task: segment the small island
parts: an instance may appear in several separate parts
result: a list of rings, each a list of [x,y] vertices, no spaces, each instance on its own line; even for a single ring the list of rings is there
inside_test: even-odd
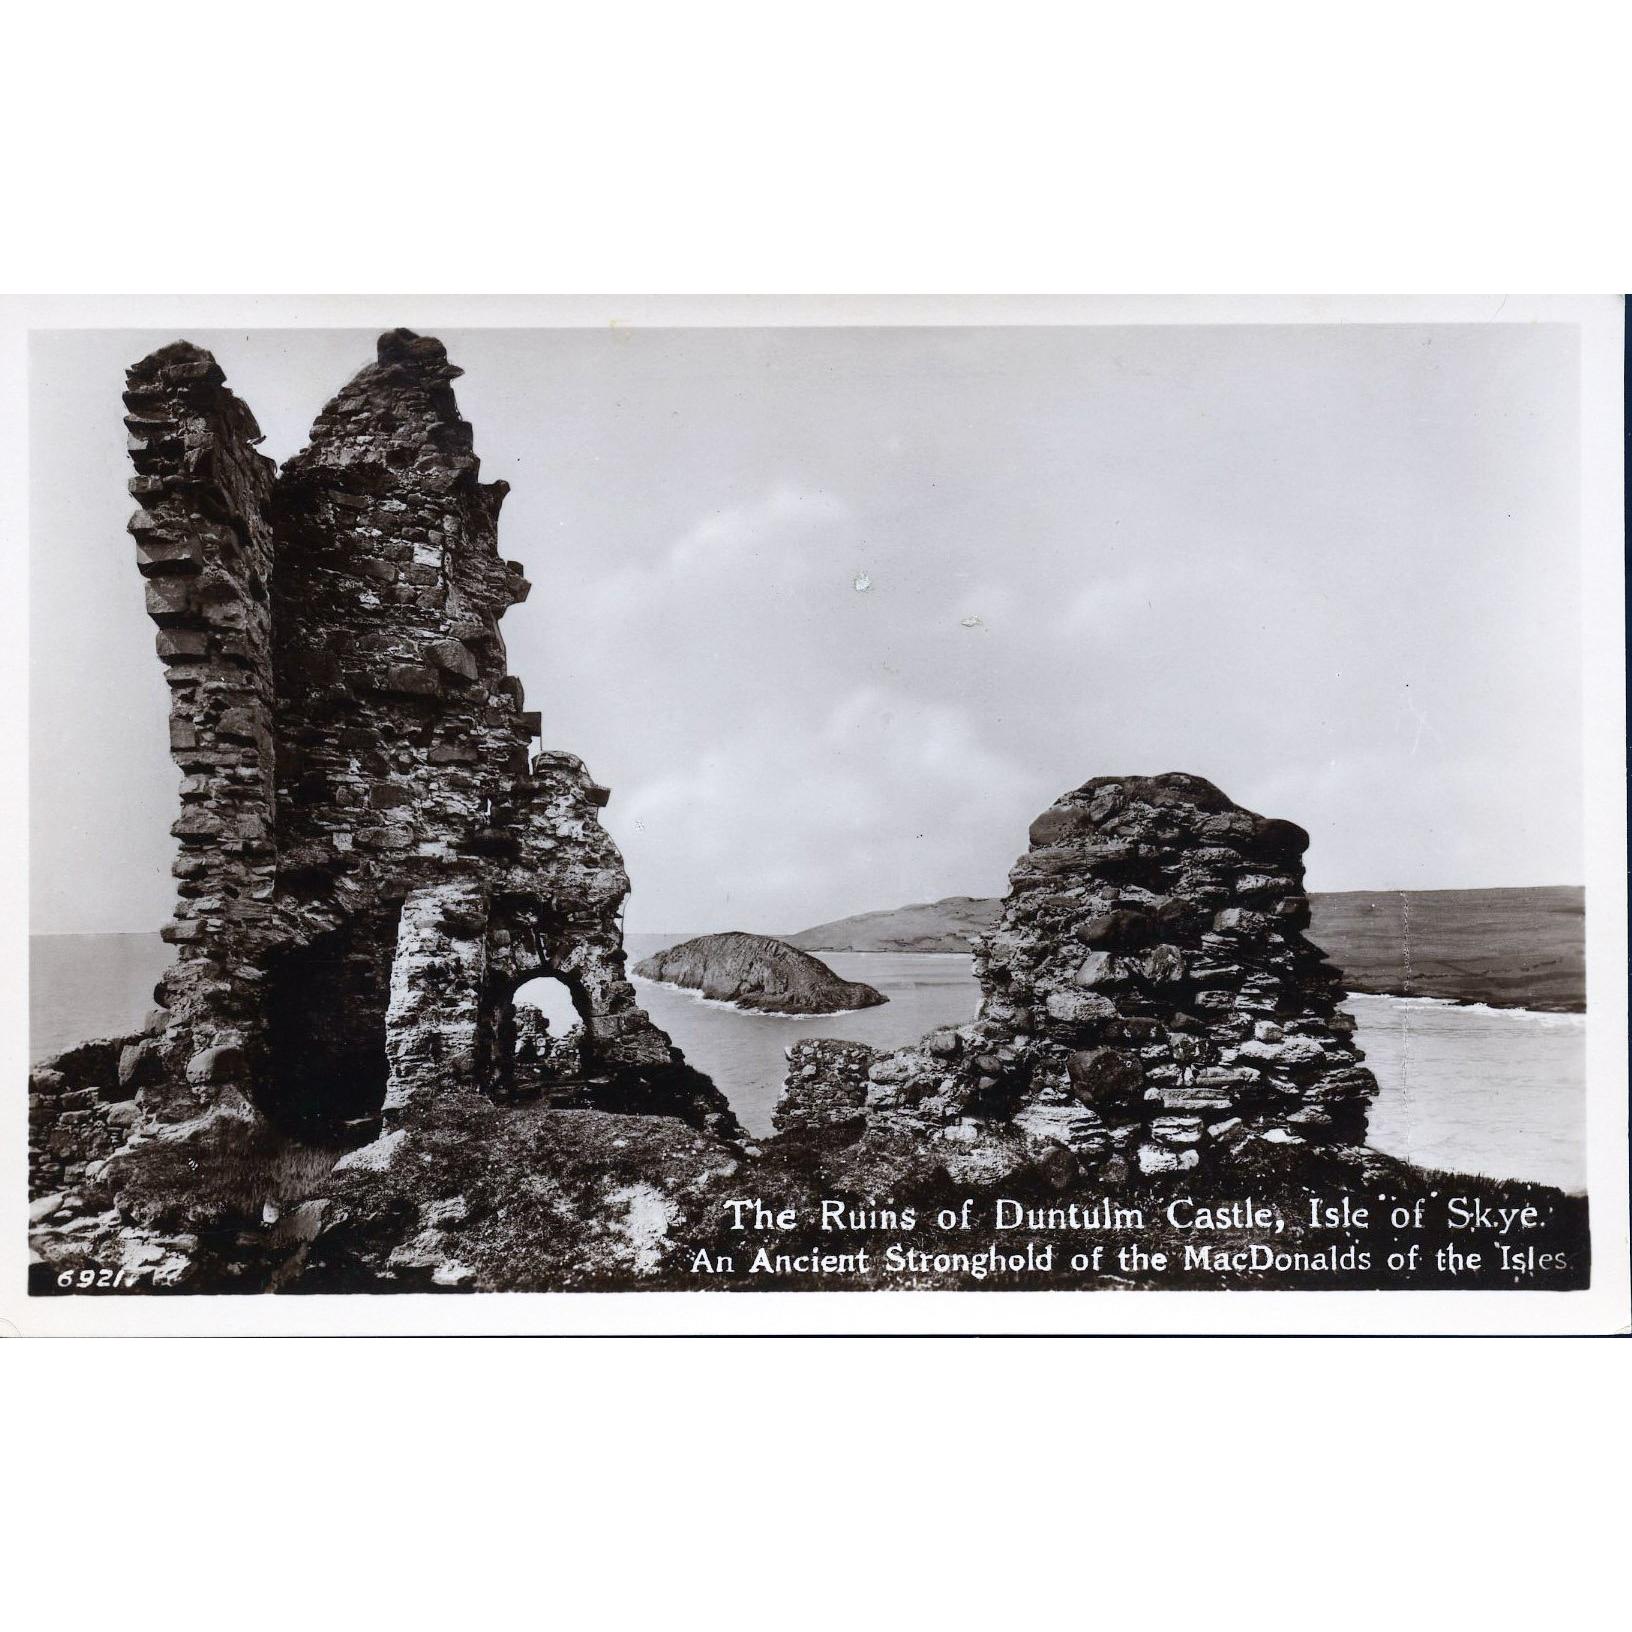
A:
[[[888,999],[871,986],[842,979],[818,959],[775,938],[739,932],[725,932],[691,939],[637,963],[633,973],[645,979],[699,991],[702,996],[751,1012],[793,1015],[830,1014],[882,1004]]]

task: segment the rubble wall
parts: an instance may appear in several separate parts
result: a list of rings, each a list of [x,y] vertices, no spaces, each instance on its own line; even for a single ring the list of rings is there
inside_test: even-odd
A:
[[[181,813],[171,827],[182,847],[173,865],[178,893],[173,921],[161,932],[178,950],[159,992],[166,1007],[164,1047],[174,1092],[167,1110],[178,1115],[231,1084],[241,1088],[259,1019],[255,997],[230,971],[254,960],[272,933],[276,871],[275,746],[271,587],[276,552],[270,518],[275,466],[255,450],[261,434],[252,414],[227,388],[222,371],[208,352],[178,341],[129,369],[124,401],[137,509],[129,524],[170,695],[169,747],[180,772]]]
[[[1061,798],[1031,825],[1029,849],[1012,870],[1000,924],[977,944],[975,967],[985,997],[973,1025],[934,1033],[915,1048],[874,1055],[867,1069],[867,1110],[943,1124],[969,1118],[1005,1121],[1068,1149],[1082,1166],[1110,1176],[1201,1168],[1257,1148],[1362,1144],[1375,1083],[1353,1041],[1354,1022],[1340,1007],[1342,976],[1303,935],[1310,919],[1301,863],[1309,836],[1293,824],[1246,811],[1202,778],[1173,773],[1157,777],[1097,778]],[[783,1127],[852,1112],[856,1060],[846,1056],[841,1081],[806,1044],[777,1113]]]
[[[32,1199],[68,1193],[97,1173],[97,1165],[124,1143],[137,1114],[130,1061],[140,1039],[98,1039],[75,1046],[29,1074],[29,1193]]]

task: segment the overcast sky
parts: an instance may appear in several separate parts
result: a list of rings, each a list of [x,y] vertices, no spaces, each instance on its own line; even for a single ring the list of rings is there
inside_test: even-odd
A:
[[[1000,894],[1032,816],[1091,775],[1186,770],[1211,778],[1240,803],[1309,828],[1311,888],[1458,887],[1581,881],[1577,341],[1570,326],[443,331],[486,475],[510,481],[499,547],[526,564],[535,591],[501,626],[548,745],[578,751],[615,794],[605,815],[634,879],[628,929],[789,931],[841,915],[954,893]],[[85,332],[37,335],[32,350],[32,930],[153,929],[169,917],[177,774],[166,749],[167,696],[128,536],[121,370],[175,333]],[[280,461],[297,450],[320,406],[373,354],[373,334],[335,329],[188,333],[214,352]]]

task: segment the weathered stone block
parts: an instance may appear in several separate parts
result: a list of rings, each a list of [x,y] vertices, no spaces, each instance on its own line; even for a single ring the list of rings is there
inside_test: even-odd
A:
[[[1197,1168],[1200,1164],[1200,1154],[1196,1148],[1174,1148],[1153,1144],[1142,1144],[1137,1151],[1137,1162],[1141,1173],[1148,1175],[1157,1173],[1183,1171]]]
[[[1096,951],[1089,954],[1078,966],[1073,977],[1078,985],[1091,988],[1112,987],[1126,984],[1132,977],[1132,968],[1126,960],[1104,951]]]
[[[1137,946],[1150,936],[1150,920],[1143,913],[1118,909],[1094,914],[1077,925],[1073,933],[1080,942],[1091,947],[1111,949],[1123,949]]]
[[[1071,806],[1057,804],[1041,814],[1030,826],[1029,841],[1033,849],[1050,847],[1093,830],[1095,825],[1087,811]]]
[[[1165,1110],[1176,1111],[1190,1110],[1201,1111],[1231,1109],[1235,1101],[1220,1089],[1192,1083],[1162,1083],[1158,1088],[1148,1091],[1147,1097],[1153,1097]]]
[[[225,831],[225,824],[222,818],[212,810],[203,807],[189,806],[171,825],[171,834],[186,844],[200,844],[221,836]]]
[[[189,1059],[186,1069],[187,1081],[195,1086],[216,1085],[238,1080],[245,1067],[245,1058],[241,1047],[233,1044],[219,1044],[200,1050]]]
[[[248,707],[232,707],[225,710],[216,722],[215,728],[218,735],[226,740],[247,743],[256,741],[261,722],[256,713]]]
[[[155,639],[157,655],[166,662],[205,657],[209,649],[209,635],[201,630],[160,628]]]
[[[474,681],[478,675],[478,667],[475,659],[463,642],[455,639],[444,639],[432,643],[427,649],[427,655],[431,663],[448,675],[466,681]]]
[[[398,851],[407,849],[415,843],[416,834],[413,828],[401,825],[359,829],[355,836],[355,843],[362,848],[375,851]]]
[[[1153,1119],[1149,1126],[1151,1135],[1163,1144],[1184,1146],[1198,1144],[1202,1137],[1203,1124],[1201,1116],[1164,1116]]]
[[[1231,1088],[1255,1084],[1262,1080],[1262,1072],[1250,1067],[1205,1066],[1196,1070],[1195,1081],[1201,1087]]]
[[[156,1080],[162,1073],[162,1055],[160,1046],[155,1039],[144,1039],[128,1045],[121,1051],[118,1068],[117,1081],[120,1089],[131,1093]]]
[[[1135,1055],[1108,1047],[1074,1051],[1068,1056],[1067,1071],[1072,1090],[1083,1104],[1098,1107],[1132,1100],[1143,1092],[1145,1079],[1142,1065]]]
[[[192,579],[181,577],[159,577],[146,580],[145,599],[148,615],[162,627],[198,621],[198,605]]]
[[[388,666],[379,687],[386,692],[412,696],[433,697],[440,693],[441,687],[436,671],[418,664],[399,663]]]
[[[1187,972],[1187,964],[1184,954],[1176,947],[1165,943],[1152,948],[1139,962],[1138,969],[1143,979],[1151,985],[1172,986],[1184,980]]]
[[[1110,999],[1096,992],[1078,991],[1059,991],[1049,994],[1044,1003],[1048,1017],[1065,1025],[1086,1025],[1115,1018],[1116,1008]]]
[[[1271,928],[1270,921],[1264,914],[1245,908],[1228,907],[1217,912],[1213,920],[1214,927],[1219,933],[1255,937],[1267,936]]]

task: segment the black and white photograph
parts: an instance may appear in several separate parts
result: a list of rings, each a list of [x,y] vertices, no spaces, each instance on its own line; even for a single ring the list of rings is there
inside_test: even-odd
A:
[[[8,1625],[196,1628],[707,1627],[972,1632],[1078,1624],[1216,1632],[1599,1628],[1623,1602],[1632,1443],[1626,595],[1632,219],[1625,206],[1627,22],[1605,8],[1012,5],[221,5],[169,0],[9,15],[0,308],[0,1061],[0,1405]]]
[[[1609,298],[1513,304],[1332,302],[1325,317],[1230,301],[1052,319],[1020,303],[949,323],[908,301],[876,321],[790,319],[771,301],[602,322],[542,307],[534,323],[470,301],[465,321],[335,322],[316,299],[287,324],[43,325],[29,334],[31,700],[26,1244],[29,1311],[94,1324],[175,1299],[254,1294],[276,1323],[318,1294],[385,1322],[403,1294],[468,1311],[508,1294],[603,1293],[637,1326],[643,1295],[689,1293],[661,1318],[754,1325],[753,1294],[1036,1294],[1067,1324],[1146,1294],[1208,1294],[1175,1319],[1203,1323],[1238,1293],[1553,1294],[1556,1311],[1625,1275],[1624,1091],[1589,1049],[1600,990],[1589,977],[1589,609],[1620,568],[1614,493],[1588,492],[1589,448],[1619,438],[1619,406],[1582,382],[1619,374],[1620,302]],[[988,1297],[940,1320],[1002,1320]]]

